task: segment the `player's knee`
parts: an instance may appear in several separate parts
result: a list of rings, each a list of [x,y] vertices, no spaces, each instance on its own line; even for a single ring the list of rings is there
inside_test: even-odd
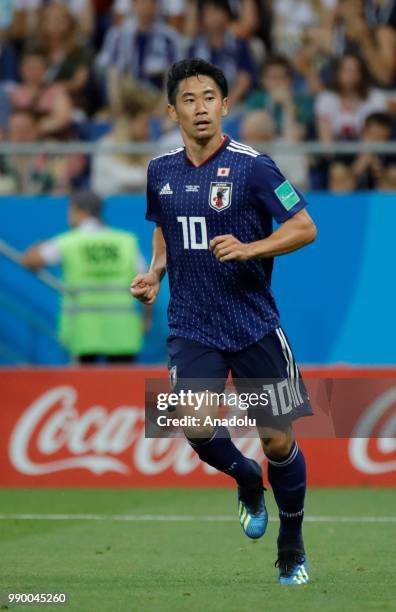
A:
[[[208,419],[203,416],[197,417],[195,415],[190,418],[190,423],[183,428],[184,434],[188,439],[192,441],[197,440],[203,440],[208,439],[212,437],[215,429],[214,425],[211,419],[212,418]]]
[[[185,435],[189,440],[193,442],[198,441],[202,441],[206,439],[210,439],[213,435],[214,431],[214,425],[196,425],[191,427],[184,427],[183,430]]]
[[[288,434],[283,435],[269,438],[262,438],[261,441],[262,445],[265,455],[271,457],[275,459],[284,457],[288,455],[291,449],[293,442],[293,436]]]

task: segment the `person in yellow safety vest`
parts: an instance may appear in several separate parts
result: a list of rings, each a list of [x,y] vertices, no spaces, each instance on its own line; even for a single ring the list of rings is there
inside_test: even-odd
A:
[[[129,294],[130,279],[140,270],[144,270],[145,262],[140,252],[136,235],[108,227],[102,222],[102,201],[95,193],[84,191],[72,194],[69,207],[69,223],[72,229],[51,239],[33,246],[26,251],[23,258],[24,265],[31,270],[37,270],[44,266],[62,264],[66,291],[63,297],[59,330],[60,340],[81,363],[95,363],[103,355],[109,363],[133,362],[142,347],[144,331],[143,313],[136,308]]]

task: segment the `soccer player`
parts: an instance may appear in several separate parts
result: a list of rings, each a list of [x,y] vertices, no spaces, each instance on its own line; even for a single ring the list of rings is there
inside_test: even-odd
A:
[[[185,146],[154,158],[148,166],[147,219],[156,223],[153,236],[153,255],[149,273],[137,274],[131,285],[131,294],[145,304],[154,304],[166,271],[169,275],[170,297],[168,312],[170,334],[168,345],[171,380],[179,391],[184,379],[198,379],[194,391],[221,392],[230,371],[235,381],[256,380],[259,389],[263,379],[289,383],[291,405],[285,410],[275,402],[282,390],[277,390],[270,402],[269,429],[259,430],[264,452],[268,460],[268,476],[279,510],[280,524],[277,565],[281,584],[302,584],[309,581],[302,532],[306,477],[305,459],[293,436],[292,421],[298,416],[312,413],[307,395],[287,339],[280,325],[279,316],[270,287],[273,257],[291,252],[312,242],[316,236],[316,227],[305,209],[306,201],[285,178],[270,158],[222,134],[221,120],[228,110],[226,78],[220,69],[200,59],[189,59],[174,64],[169,71],[167,84],[169,116],[179,125]],[[264,501],[261,466],[238,451],[225,427],[192,429],[184,428],[187,439],[203,461],[234,478],[238,486],[239,518],[242,528],[248,537],[256,539],[265,533],[268,517]],[[273,218],[280,224],[273,232]]]

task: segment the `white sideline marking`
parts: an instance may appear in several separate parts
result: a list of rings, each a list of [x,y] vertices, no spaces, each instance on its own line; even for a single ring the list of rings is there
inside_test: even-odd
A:
[[[228,515],[152,515],[148,514],[144,515],[118,515],[96,514],[11,514],[1,513],[0,520],[47,520],[76,521],[80,520],[87,521],[104,521],[115,522],[119,521],[142,522],[225,522],[237,521],[237,517]],[[356,516],[305,516],[303,521],[313,523],[396,523],[396,516],[368,516],[364,517]],[[279,519],[271,518],[269,520],[276,523]]]

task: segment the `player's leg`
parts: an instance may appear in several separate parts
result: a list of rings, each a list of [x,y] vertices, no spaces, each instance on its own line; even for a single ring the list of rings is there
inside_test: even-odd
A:
[[[306,468],[304,456],[293,436],[291,426],[283,431],[267,430],[261,439],[263,449],[268,461],[268,476],[279,511],[280,526],[277,544],[278,548],[279,581],[284,584],[302,584],[308,582],[308,576],[302,530],[304,511],[304,504],[306,489]]]
[[[267,515],[262,513],[256,516],[257,500],[263,498],[262,469],[254,460],[245,457],[233,443],[226,427],[205,426],[202,421],[200,426],[184,429],[188,442],[203,461],[220,471],[234,478],[238,486],[238,490],[243,492],[250,504],[248,509],[243,508],[243,522],[240,515],[241,524],[247,536],[255,539],[262,536],[265,531],[267,520]],[[178,338],[173,338],[168,341],[169,361],[170,372],[174,391],[178,392],[182,389],[186,390],[190,389],[197,393],[204,391],[208,389],[214,393],[219,394],[223,392],[228,372],[227,364],[219,351],[189,340]],[[203,417],[210,413],[215,417],[215,403],[210,406],[201,406],[199,412]]]
[[[300,416],[312,414],[308,397],[286,337],[280,328],[264,337],[261,341],[235,354],[230,362],[234,380],[240,380],[239,386],[244,385],[244,380],[248,380],[249,389],[256,384],[262,389],[264,384],[271,389],[271,401],[267,412],[263,412],[262,426],[259,430],[264,452],[268,460],[268,476],[279,510],[280,526],[278,542],[278,553],[280,569],[280,581],[285,582],[291,578],[293,585],[307,581],[304,547],[302,533],[302,527],[306,486],[306,472],[304,456],[294,439],[291,424],[294,419]]]

